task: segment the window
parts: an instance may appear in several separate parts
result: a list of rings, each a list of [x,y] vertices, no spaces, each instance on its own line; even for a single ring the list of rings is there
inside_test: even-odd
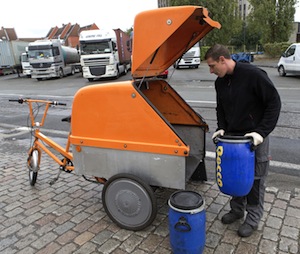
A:
[[[59,48],[57,47],[53,47],[53,56],[58,56],[59,54]]]
[[[286,57],[288,57],[294,55],[296,47],[297,46],[293,45],[286,51]]]

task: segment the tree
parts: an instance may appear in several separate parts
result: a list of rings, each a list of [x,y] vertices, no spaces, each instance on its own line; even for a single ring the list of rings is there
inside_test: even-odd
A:
[[[172,6],[191,5],[202,6],[208,9],[210,17],[214,20],[219,22],[222,26],[220,30],[215,29],[208,34],[202,41],[202,45],[212,45],[216,43],[219,43],[227,45],[232,44],[232,38],[241,31],[243,23],[236,14],[237,10],[237,1],[227,0],[221,0],[223,1],[217,0],[170,0]]]
[[[247,20],[248,22],[248,28],[252,30],[255,34],[260,34],[262,43],[284,42],[288,40],[293,28],[293,24],[295,11],[295,5],[298,0],[263,0],[265,1],[257,0],[249,0],[252,6],[250,13]]]

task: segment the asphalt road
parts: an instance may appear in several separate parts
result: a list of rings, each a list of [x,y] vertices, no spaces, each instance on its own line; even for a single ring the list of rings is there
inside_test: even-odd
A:
[[[71,114],[73,96],[81,87],[110,82],[117,82],[127,80],[131,80],[131,74],[128,73],[117,80],[101,80],[90,82],[82,78],[80,73],[77,73],[73,76],[69,76],[62,79],[55,79],[40,81],[14,75],[9,75],[0,77],[0,100],[1,104],[0,111],[0,137],[4,142],[0,150],[10,149],[13,151],[17,149],[27,149],[29,145],[30,136],[24,127],[27,126],[28,116],[28,110],[27,106],[8,102],[9,99],[15,99],[19,97],[23,97],[40,98],[61,101],[67,103],[67,107],[56,107],[50,108],[45,127],[47,134],[58,142],[64,142],[69,129],[69,124],[60,121],[62,118]],[[299,85],[300,77],[279,77],[275,68],[264,67],[277,88],[280,94],[282,101],[282,112],[279,120],[278,125],[271,135],[271,153],[273,158],[269,180],[274,182],[274,184],[283,185],[287,187],[300,186],[300,160],[299,151],[300,147],[299,143],[300,135],[300,105],[299,101],[300,95],[300,89]],[[206,144],[208,153],[207,160],[208,165],[213,168],[214,161],[213,157],[214,145],[210,138],[216,127],[215,110],[215,97],[214,84],[215,76],[210,74],[206,65],[202,65],[197,69],[185,69],[175,70],[170,66],[168,81],[187,102],[198,112],[202,115],[209,125],[210,130],[207,134],[207,140]]]

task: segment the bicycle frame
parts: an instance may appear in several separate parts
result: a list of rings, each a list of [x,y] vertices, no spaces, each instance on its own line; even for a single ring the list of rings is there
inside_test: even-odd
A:
[[[70,147],[70,133],[69,133],[67,141],[66,147],[64,148],[42,133],[40,131],[40,127],[43,127],[48,111],[50,105],[55,105],[55,102],[49,101],[44,100],[24,99],[24,102],[27,102],[29,107],[29,111],[31,126],[34,130],[33,134],[34,136],[34,141],[31,147],[28,152],[29,158],[34,150],[38,150],[38,165],[40,164],[41,156],[41,151],[43,151],[57,163],[65,170],[69,171],[73,171],[74,167],[72,163],[68,165],[73,159],[73,154],[69,151]],[[32,103],[44,103],[45,107],[41,122],[34,121],[36,117],[34,114]],[[48,149],[44,143],[62,155],[64,157],[61,161],[49,148]]]

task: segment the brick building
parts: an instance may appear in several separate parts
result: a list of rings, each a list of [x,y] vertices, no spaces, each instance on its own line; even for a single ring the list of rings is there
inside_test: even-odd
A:
[[[78,24],[77,23],[73,25],[70,23],[66,24],[63,24],[60,28],[56,26],[51,28],[46,36],[47,39],[60,39],[64,41],[66,46],[74,47],[75,48],[79,46],[79,35],[81,31],[88,30],[92,30],[99,29],[97,25],[94,23],[90,25],[82,27]]]

